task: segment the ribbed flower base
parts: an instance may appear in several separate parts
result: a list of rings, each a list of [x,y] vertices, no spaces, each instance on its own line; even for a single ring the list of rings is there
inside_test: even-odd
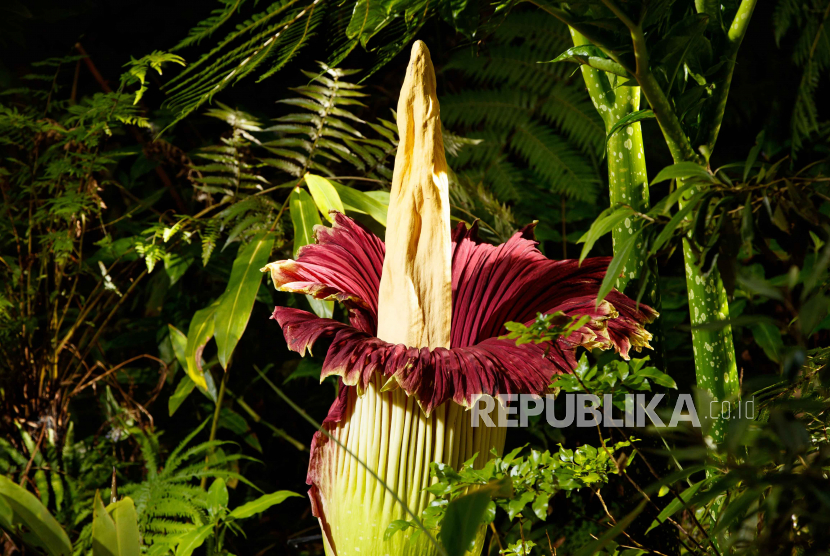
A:
[[[361,398],[351,388],[343,420],[329,427],[330,434],[368,465],[408,506],[419,517],[430,501],[430,495],[423,489],[430,484],[430,462],[441,462],[457,468],[477,453],[476,467],[480,468],[489,458],[492,447],[502,454],[506,428],[471,427],[470,412],[452,402],[440,405],[428,418],[415,401],[400,389],[382,393],[376,377]],[[313,453],[309,475],[318,489],[311,492],[316,515],[320,518],[328,556],[431,556],[439,553],[423,533],[411,543],[412,529],[397,533],[384,542],[383,535],[390,522],[397,519],[411,519],[388,491],[357,461],[332,441],[320,437],[320,443]],[[483,544],[484,532],[483,527],[473,554],[478,555]]]

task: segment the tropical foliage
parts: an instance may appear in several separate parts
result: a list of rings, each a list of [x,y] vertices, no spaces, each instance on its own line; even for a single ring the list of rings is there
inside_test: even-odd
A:
[[[489,555],[819,555],[830,547],[830,440],[830,199],[827,92],[830,63],[830,1],[662,0],[336,2],[315,0],[130,5],[48,1],[0,5],[0,543],[4,554],[102,555],[324,554],[324,533],[302,493],[319,482],[308,462],[337,422],[327,410],[379,380],[410,404],[408,419],[425,419],[450,399],[470,406],[483,381],[500,391],[597,396],[597,411],[620,417],[630,396],[692,394],[700,421],[671,427],[549,427],[544,413],[516,407],[519,423],[493,450],[462,446],[455,461],[428,461],[418,469],[424,488],[401,498],[381,480],[378,490],[400,505],[389,527],[367,532],[392,547],[428,547],[437,554],[460,555],[472,547]],[[414,39],[429,45],[435,69],[456,250],[522,251],[507,263],[454,261],[453,285],[482,284],[453,318],[453,335],[490,326],[482,338],[454,340],[440,366],[429,350],[378,371],[360,349],[392,362],[396,346],[377,339],[378,280],[381,274],[397,146],[396,105]],[[360,438],[341,447],[350,470],[363,473],[373,420]],[[437,389],[442,373],[464,381],[465,388]],[[452,366],[461,349],[474,354],[476,365]],[[591,293],[577,312],[568,306],[586,287]],[[522,291],[520,314],[507,310],[514,292]],[[638,324],[623,334],[613,327],[633,318]],[[345,227],[360,240],[340,245]],[[267,278],[259,269],[282,260]],[[516,372],[516,356],[530,362]]]

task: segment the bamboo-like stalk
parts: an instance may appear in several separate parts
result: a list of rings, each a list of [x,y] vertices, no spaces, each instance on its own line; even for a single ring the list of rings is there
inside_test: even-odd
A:
[[[690,315],[693,326],[692,337],[698,386],[703,389],[718,403],[733,401],[740,393],[731,326],[718,326],[719,322],[728,320],[729,313],[727,296],[717,269],[712,269],[708,276],[704,274],[688,239],[683,239],[683,248]],[[659,86],[650,69],[645,39],[641,25],[629,19],[613,0],[602,0],[605,4],[630,30],[637,68],[628,68],[634,75],[653,111],[675,162],[693,162],[705,164],[704,157],[697,154],[683,131],[679,121],[664,91]],[[707,156],[711,154],[721,125],[738,49],[743,39],[757,0],[742,0],[738,12],[726,32],[726,63],[715,78],[718,85],[714,104],[706,113],[704,140],[701,149]],[[723,441],[726,424],[725,419],[715,418],[710,434],[714,442]],[[699,0],[695,5],[700,13],[718,14],[716,3]],[[549,12],[569,24],[573,23],[565,12]],[[583,66],[583,76],[587,71],[599,75],[597,71]],[[609,175],[612,162],[609,155]],[[705,415],[709,415],[709,410],[704,408]],[[711,411],[714,416],[720,411]],[[586,77],[590,92],[591,85]]]
[[[620,204],[627,205],[639,212],[646,213],[650,207],[648,180],[641,126],[638,121],[611,135],[606,145],[610,201],[612,206]],[[604,123],[607,134],[622,118],[640,109],[640,88],[626,86],[614,88],[607,73],[586,65],[581,65],[581,72],[591,99]],[[649,262],[646,249],[634,249],[614,287],[636,299],[638,293],[636,290],[640,275]],[[657,267],[653,265],[641,301],[660,312],[661,306]],[[615,249],[641,228],[644,224],[641,219],[627,219],[612,231],[612,240]],[[586,38],[571,27],[571,35],[575,46],[591,44]],[[662,334],[655,332],[652,344],[657,355],[663,353]]]
[[[717,404],[733,401],[740,393],[731,326],[719,324],[729,319],[727,295],[717,269],[713,268],[707,277],[701,268],[687,237],[683,239],[683,248],[690,316],[693,327],[692,335],[697,385],[708,393]],[[655,113],[675,162],[691,161],[703,164],[703,158],[695,153],[679,125],[679,121],[668,103],[665,93],[661,90],[649,68],[648,54],[642,29],[639,25],[630,29],[637,63],[636,77]],[[720,128],[734,65],[734,60],[750,19],[756,0],[743,0],[728,33],[729,45],[727,51],[729,70],[718,84],[718,97],[715,110],[707,112],[709,120],[705,124],[708,130],[707,141],[701,150],[710,155]],[[705,415],[715,417],[709,435],[715,443],[723,440],[727,422],[718,415],[719,411],[702,408]],[[612,4],[611,0],[604,0],[608,6]],[[706,3],[701,3],[700,8],[704,8]]]
[[[722,442],[728,421],[719,417],[721,410],[720,403],[733,401],[740,397],[740,391],[732,332],[730,325],[712,329],[699,327],[729,320],[729,310],[726,292],[716,267],[707,277],[696,264],[696,256],[688,240],[684,238],[683,248],[690,317],[693,328],[692,335],[697,384],[699,388],[704,389],[716,404],[708,408],[697,408],[707,416],[714,417],[710,434],[714,442]]]

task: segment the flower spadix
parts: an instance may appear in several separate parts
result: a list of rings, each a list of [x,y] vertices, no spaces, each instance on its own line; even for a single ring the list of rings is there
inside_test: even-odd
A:
[[[419,40],[414,46],[396,111],[400,140],[396,157],[385,242],[342,214],[336,214],[332,228],[316,227],[316,244],[301,247],[296,260],[268,264],[276,288],[340,302],[349,309],[349,325],[292,308],[276,307],[273,316],[282,328],[289,348],[300,353],[326,349],[321,379],[334,374],[341,377],[340,393],[323,424],[327,431],[380,477],[382,486],[355,458],[319,432],[314,437],[307,480],[313,513],[320,519],[327,555],[430,555],[438,553],[423,534],[412,543],[404,533],[383,541],[383,534],[391,520],[408,518],[389,488],[417,515],[428,505],[429,463],[440,462],[456,467],[477,454],[476,466],[483,466],[493,448],[502,453],[505,429],[472,426],[468,409],[478,396],[544,392],[555,374],[570,372],[576,365],[576,347],[614,349],[627,359],[629,350],[647,347],[651,336],[642,326],[657,316],[654,311],[613,290],[598,306],[596,299],[609,259],[551,261],[538,251],[529,226],[498,247],[479,242],[474,227],[450,227],[447,173],[434,72],[427,47]],[[533,322],[538,312],[590,317],[581,328],[551,344],[521,344],[502,338],[506,321]]]

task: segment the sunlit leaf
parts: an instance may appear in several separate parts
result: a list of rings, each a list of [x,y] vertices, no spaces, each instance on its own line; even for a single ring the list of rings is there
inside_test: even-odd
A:
[[[327,220],[333,223],[333,216],[329,213],[333,210],[341,213],[345,212],[342,202],[335,187],[325,178],[308,173],[305,177],[305,181],[314,200],[320,211]]]
[[[233,264],[229,281],[220,303],[216,310],[214,318],[215,335],[218,351],[218,360],[226,370],[232,354],[248,323],[262,278],[261,268],[267,264],[275,238],[271,232],[262,232],[254,237],[247,245],[241,248]]]
[[[21,539],[24,544],[43,550],[50,556],[70,556],[73,551],[68,536],[57,521],[34,495],[4,476],[0,475],[0,528]]]
[[[302,497],[301,495],[290,491],[283,490],[261,496],[257,499],[236,508],[228,515],[229,518],[238,519],[244,519],[264,511],[273,506],[281,503],[289,497]]]

